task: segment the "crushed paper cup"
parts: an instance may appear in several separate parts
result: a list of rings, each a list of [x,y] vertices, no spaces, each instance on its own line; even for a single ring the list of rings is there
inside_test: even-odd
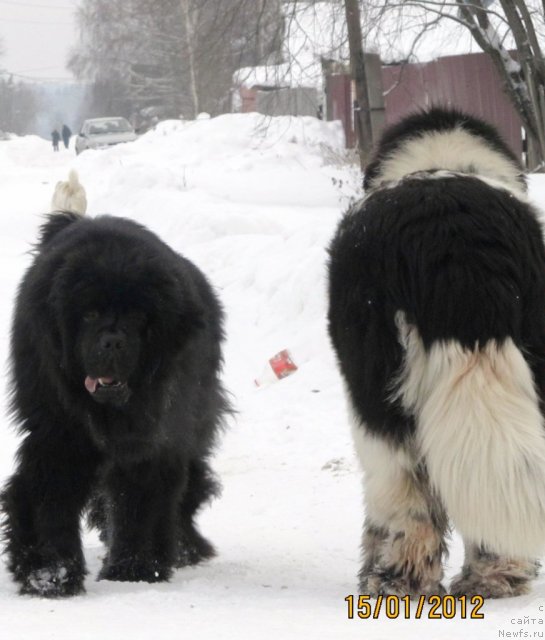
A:
[[[286,348],[276,354],[268,360],[268,362],[261,375],[254,380],[256,386],[261,387],[286,377],[290,375],[298,369],[293,360],[290,353]]]

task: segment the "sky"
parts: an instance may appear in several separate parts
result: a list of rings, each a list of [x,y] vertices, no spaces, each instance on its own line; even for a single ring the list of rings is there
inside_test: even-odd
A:
[[[70,48],[75,44],[77,33],[75,22],[75,10],[81,0],[0,0],[0,39],[3,45],[4,54],[0,59],[0,68],[16,74],[38,79],[71,79],[72,75],[66,68],[66,62]]]

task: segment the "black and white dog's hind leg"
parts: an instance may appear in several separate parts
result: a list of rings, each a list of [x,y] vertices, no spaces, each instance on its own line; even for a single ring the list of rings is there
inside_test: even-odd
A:
[[[405,365],[399,380],[399,397],[406,410],[414,412],[417,424],[416,441],[426,463],[431,483],[465,542],[466,554],[464,569],[451,588],[458,594],[479,594],[491,597],[505,597],[526,593],[529,581],[536,576],[537,565],[533,560],[542,548],[545,523],[545,437],[537,391],[530,368],[521,351],[509,337],[500,343],[493,340],[472,349],[465,348],[456,340],[436,341],[426,350],[417,328],[397,319],[406,349]]]
[[[428,484],[425,469],[416,463],[408,447],[390,445],[387,441],[369,433],[357,420],[352,428],[357,451],[364,471],[364,485],[366,516],[362,546],[363,564],[360,574],[360,592],[374,596],[381,594],[417,596],[423,594],[441,594],[445,591],[441,583],[443,575],[442,559],[445,552],[446,517],[439,502],[433,495]]]

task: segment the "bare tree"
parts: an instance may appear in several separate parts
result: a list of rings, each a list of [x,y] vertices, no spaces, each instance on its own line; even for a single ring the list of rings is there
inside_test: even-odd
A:
[[[430,19],[423,25],[419,38],[432,24],[437,25],[439,21],[448,20],[455,22],[468,30],[474,40],[483,51],[489,55],[498,72],[507,95],[520,117],[529,138],[534,156],[534,164],[542,165],[545,161],[545,62],[540,43],[540,37],[544,30],[544,15],[545,3],[535,0],[413,0],[377,2],[373,0],[365,0],[365,5],[375,10],[375,18],[390,23],[396,11],[399,20],[403,11],[412,8],[421,9]]]
[[[0,132],[4,131],[19,134],[27,134],[30,123],[35,119],[38,108],[38,99],[35,91],[32,86],[26,83],[15,80],[14,75],[4,71],[0,65]],[[0,58],[5,54],[4,43],[0,37]]]
[[[475,6],[466,6],[459,0],[460,13],[481,48],[490,55],[504,83],[507,93],[519,114],[541,163],[545,160],[544,102],[545,80],[545,63],[536,33],[536,28],[530,12],[523,0],[501,0],[500,4],[513,37],[517,53],[515,57],[503,46],[483,4],[483,0],[475,1]]]
[[[195,63],[195,48],[194,43],[195,31],[189,8],[189,0],[181,0],[185,31],[188,57],[190,93],[192,99],[193,113],[195,117],[199,112],[199,100],[197,87]]]
[[[0,104],[2,107],[0,110],[0,131],[12,132],[21,135],[27,134],[39,108],[39,101],[34,88],[29,84],[15,80],[13,76],[6,74],[5,78],[0,74]]]
[[[80,40],[71,57],[70,67],[78,77],[92,80],[96,87],[95,96],[119,107],[117,112],[127,115],[155,110],[160,117],[195,116],[200,109],[219,114],[228,108],[232,74],[241,56],[265,50],[270,22],[281,19],[278,12],[279,0],[125,0],[119,3],[108,0],[83,0],[78,12]]]

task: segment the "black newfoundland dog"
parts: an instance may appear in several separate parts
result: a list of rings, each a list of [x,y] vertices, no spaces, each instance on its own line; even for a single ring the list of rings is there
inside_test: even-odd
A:
[[[155,582],[168,580],[173,568],[196,563],[213,555],[213,548],[195,529],[194,518],[200,505],[214,494],[217,485],[207,463],[224,415],[230,409],[218,377],[221,364],[222,312],[218,300],[202,273],[189,261],[179,256],[148,230],[129,220],[106,216],[90,219],[69,213],[53,213],[42,229],[34,261],[23,279],[17,299],[12,334],[13,410],[24,438],[17,455],[18,466],[2,495],[9,568],[22,593],[53,597],[81,594],[86,571],[80,536],[80,517],[89,509],[91,522],[99,527],[108,550],[98,579]]]
[[[543,415],[545,384],[545,249],[537,213],[526,200],[526,187],[519,162],[490,125],[462,113],[436,108],[409,117],[385,132],[365,175],[366,197],[345,215],[330,246],[329,329],[347,390],[356,447],[364,470],[366,511],[360,593],[412,595],[441,593],[446,534],[450,520],[463,536],[466,553],[464,567],[451,586],[452,593],[502,597],[526,593],[545,543],[545,433]]]

